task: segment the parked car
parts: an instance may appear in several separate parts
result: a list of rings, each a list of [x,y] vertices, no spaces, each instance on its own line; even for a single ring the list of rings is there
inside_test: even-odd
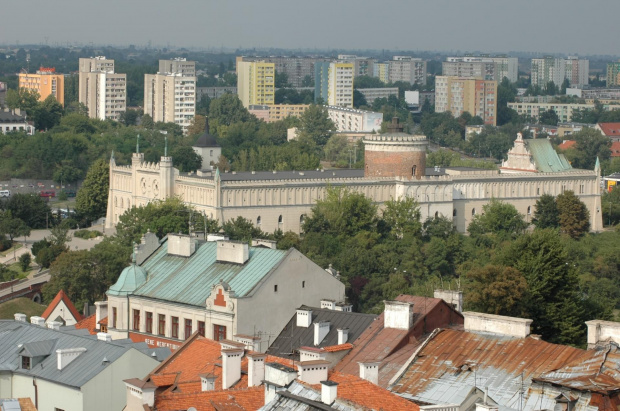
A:
[[[49,191],[41,191],[39,195],[41,196],[39,197],[45,197],[49,198],[57,196],[56,195],[55,191],[51,190],[47,190]]]

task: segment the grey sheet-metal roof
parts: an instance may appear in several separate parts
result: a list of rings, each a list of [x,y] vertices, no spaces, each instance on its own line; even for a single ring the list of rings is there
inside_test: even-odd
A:
[[[352,411],[358,410],[361,408],[355,404],[344,401],[338,398],[330,406],[321,402],[321,392],[313,389],[294,380],[286,390],[277,392],[276,396],[268,403],[258,410],[260,411],[277,410],[303,411],[320,410],[329,410]]]
[[[338,345],[338,328],[348,328],[348,337],[347,342],[352,342],[357,339],[368,326],[374,321],[377,316],[372,314],[367,314],[347,312],[303,306],[299,309],[312,310],[312,322],[330,322],[330,328],[329,332],[318,347],[324,347]],[[268,349],[266,354],[287,358],[299,358],[298,349],[303,346],[314,347],[314,326],[307,327],[298,327],[296,320],[296,311],[292,317]]]
[[[79,388],[89,381],[128,351],[135,348],[131,345],[120,345],[113,342],[100,341],[90,336],[82,336],[46,328],[28,323],[9,320],[0,320],[0,364],[4,364],[15,373],[26,375],[73,387]],[[57,368],[57,349],[85,348],[86,350],[61,370]],[[43,359],[29,370],[21,368],[21,361],[20,352],[34,354],[49,353],[49,355],[43,355]],[[104,357],[109,362],[103,363]]]
[[[270,249],[258,247],[249,247],[249,260],[243,265],[228,263],[216,262],[217,242],[198,243],[195,252],[190,258],[172,255],[168,255],[167,250],[168,243],[166,239],[160,247],[143,265],[148,274],[147,282],[138,288],[133,295],[203,307],[214,286],[222,281],[226,282],[239,298],[246,296],[286,257],[288,251]]]

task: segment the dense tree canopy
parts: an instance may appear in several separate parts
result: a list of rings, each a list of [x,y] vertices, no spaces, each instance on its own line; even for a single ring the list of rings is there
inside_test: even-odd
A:
[[[76,211],[90,222],[106,215],[108,201],[109,181],[109,163],[102,159],[97,161],[91,166],[81,187],[76,196]]]

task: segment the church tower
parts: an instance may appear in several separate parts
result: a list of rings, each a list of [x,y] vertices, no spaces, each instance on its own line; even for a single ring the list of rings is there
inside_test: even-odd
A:
[[[403,128],[396,116],[388,127],[388,133],[368,136],[364,139],[365,149],[365,177],[397,177],[407,179],[420,178],[425,175],[426,161],[426,153],[428,142],[426,136],[416,135],[410,135],[403,132]]]

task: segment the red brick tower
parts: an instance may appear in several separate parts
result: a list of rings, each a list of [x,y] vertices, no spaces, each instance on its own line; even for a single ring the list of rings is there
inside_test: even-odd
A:
[[[426,150],[428,145],[428,141],[425,136],[416,136],[407,134],[403,132],[403,128],[399,123],[398,118],[393,118],[392,123],[388,128],[388,133],[384,134],[367,136],[364,140],[365,148],[365,177],[398,177],[408,179],[419,178],[425,175],[426,159]]]

